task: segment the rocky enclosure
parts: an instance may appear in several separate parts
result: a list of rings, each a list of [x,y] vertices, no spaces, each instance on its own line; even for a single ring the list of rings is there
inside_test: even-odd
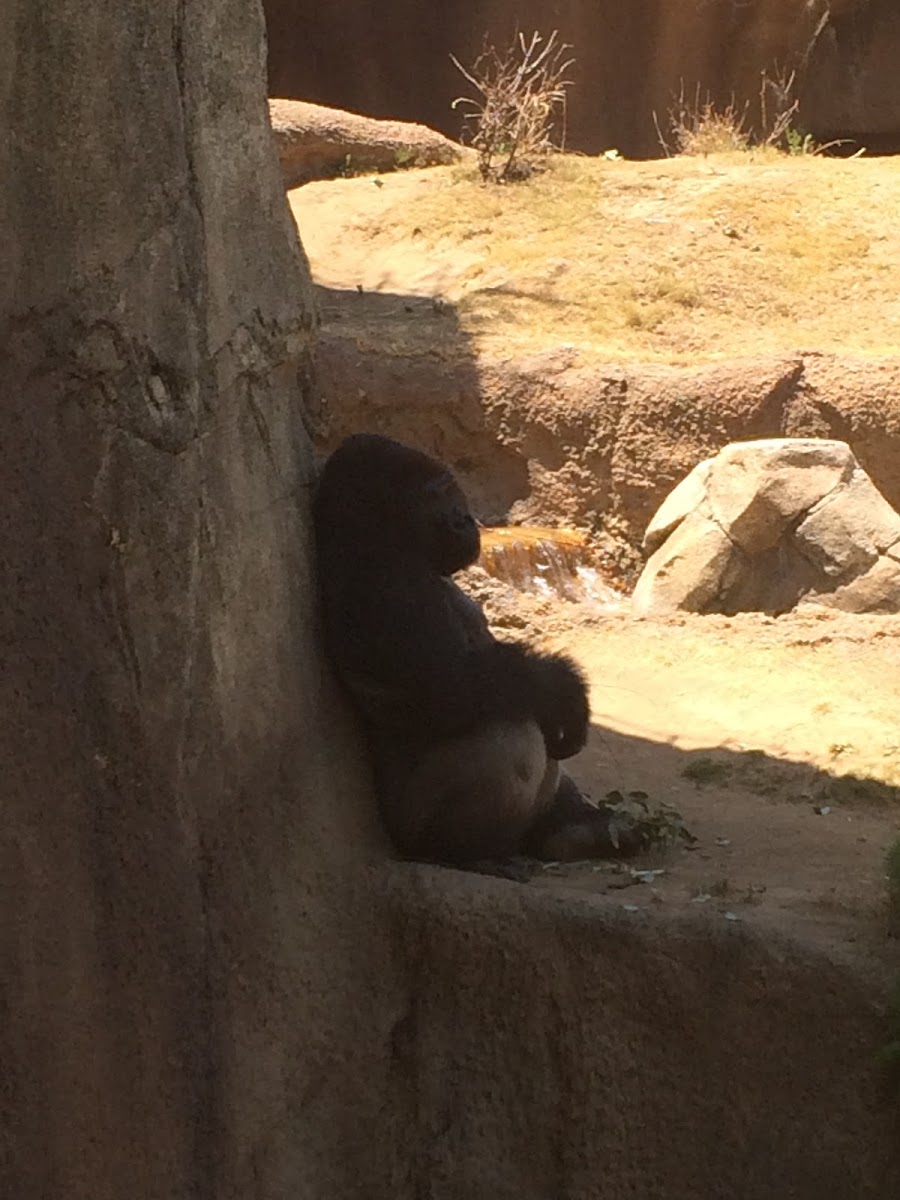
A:
[[[0,621],[0,765],[3,771],[0,1076],[0,1195],[18,1200],[241,1200],[495,1197],[499,1200],[641,1196],[863,1200],[897,1194],[896,1124],[874,1090],[873,1056],[886,1037],[881,1002],[886,973],[821,946],[696,910],[629,915],[615,902],[393,862],[375,818],[363,757],[321,656],[309,529],[312,309],[307,268],[290,223],[265,112],[261,11],[243,0],[9,1],[0,7],[0,84],[10,136],[0,138],[0,475],[2,523]],[[295,29],[312,46],[322,5],[305,7]],[[477,409],[472,453],[484,454],[484,425]],[[559,463],[547,435],[530,456]],[[458,460],[467,438],[448,422]],[[355,72],[368,60],[344,48]]]
[[[821,354],[684,367],[653,364],[603,365],[582,362],[577,350],[553,350],[512,361],[450,362],[427,355],[397,356],[362,349],[333,322],[323,329],[318,348],[321,446],[327,450],[350,431],[372,429],[403,437],[448,460],[464,479],[482,518],[488,521],[523,520],[574,525],[592,530],[607,549],[616,549],[623,563],[638,566],[643,533],[666,494],[697,465],[732,441],[754,437],[811,437],[844,439],[890,504],[900,507],[900,360],[853,361]]]

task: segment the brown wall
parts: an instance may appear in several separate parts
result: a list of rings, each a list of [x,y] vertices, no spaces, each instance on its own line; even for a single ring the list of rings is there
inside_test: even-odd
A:
[[[569,111],[569,145],[592,153],[614,146],[631,157],[660,153],[651,113],[665,114],[682,79],[691,91],[697,82],[719,97],[758,98],[760,70],[798,61],[809,47],[825,4],[800,0],[523,0],[463,0],[442,4],[410,0],[327,0],[310,6],[297,0],[264,0],[269,30],[269,94],[304,99],[376,116],[418,120],[458,137],[459,119],[448,106],[467,86],[448,60],[450,51],[469,64],[477,54],[484,31],[501,44],[507,40],[517,18],[522,29],[558,30],[573,45],[576,61]],[[831,0],[829,18],[810,51],[802,124],[817,135],[867,135],[872,146],[900,148],[900,14],[892,0]]]

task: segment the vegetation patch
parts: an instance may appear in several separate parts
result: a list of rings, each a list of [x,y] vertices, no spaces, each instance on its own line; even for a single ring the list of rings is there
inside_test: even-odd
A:
[[[451,55],[453,63],[473,88],[475,95],[456,98],[453,105],[464,113],[467,139],[477,153],[478,170],[483,181],[505,183],[526,179],[539,169],[548,155],[564,144],[566,93],[572,82],[568,74],[574,60],[568,57],[569,46],[560,41],[555,29],[546,39],[535,31],[528,40],[520,31],[506,49],[499,50],[485,38],[483,51],[470,70],[463,66],[455,56]]]

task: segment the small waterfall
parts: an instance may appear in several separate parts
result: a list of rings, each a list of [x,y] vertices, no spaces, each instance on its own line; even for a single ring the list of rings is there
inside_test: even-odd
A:
[[[481,529],[482,548],[480,564],[487,573],[518,590],[576,602],[591,602],[605,606],[614,606],[624,601],[624,594],[605,582],[596,568],[587,536],[577,531],[534,526],[506,526]]]

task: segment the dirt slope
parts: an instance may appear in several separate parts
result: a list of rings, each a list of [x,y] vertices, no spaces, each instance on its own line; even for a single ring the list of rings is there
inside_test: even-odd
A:
[[[640,163],[571,157],[556,159],[547,174],[521,186],[485,188],[467,167],[457,167],[313,184],[289,194],[316,281],[328,288],[371,291],[398,301],[390,326],[395,346],[415,346],[422,313],[399,302],[409,296],[439,298],[453,307],[461,331],[480,354],[527,350],[567,342],[608,359],[692,363],[755,355],[840,350],[848,355],[894,354],[900,350],[900,236],[894,216],[900,207],[900,159],[842,160],[757,153]]]

